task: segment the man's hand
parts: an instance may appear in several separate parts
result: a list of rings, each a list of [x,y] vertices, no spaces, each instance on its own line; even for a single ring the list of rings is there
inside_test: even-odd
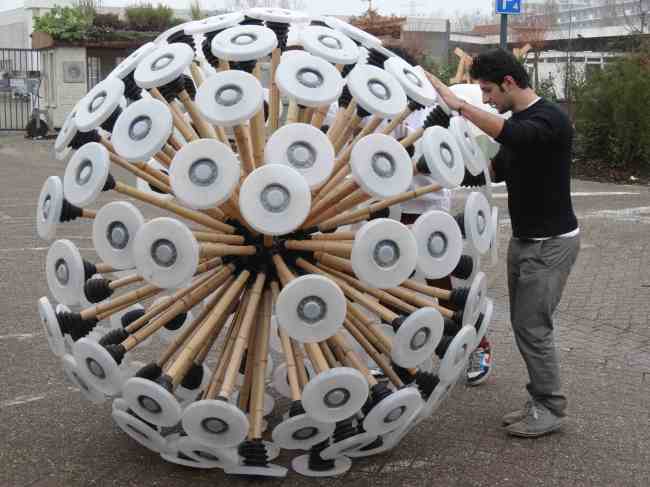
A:
[[[425,71],[427,77],[445,103],[453,110],[458,111],[466,102],[453,93],[448,86],[447,86],[435,76],[430,73]]]

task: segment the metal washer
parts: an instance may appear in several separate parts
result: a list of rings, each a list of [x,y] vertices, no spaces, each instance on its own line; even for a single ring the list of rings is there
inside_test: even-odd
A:
[[[312,55],[320,57],[333,64],[352,64],[357,62],[359,55],[359,49],[355,42],[346,35],[339,31],[329,28],[321,26],[309,26],[300,31],[300,36],[304,49]]]
[[[103,206],[97,213],[93,222],[92,233],[92,241],[99,258],[116,269],[132,269],[135,265],[135,258],[133,253],[135,238],[139,230],[145,223],[144,217],[138,208],[130,202],[124,201],[114,201]]]
[[[237,25],[229,28],[221,32],[214,37],[211,43],[211,50],[213,55],[220,59],[231,61],[248,61],[257,60],[266,56],[272,52],[278,45],[278,41],[274,32],[270,29],[266,27],[257,25]]]
[[[303,389],[302,402],[306,413],[317,420],[325,422],[335,422],[348,418],[357,412],[364,404],[368,396],[368,384],[364,376],[358,370],[348,367],[337,367],[320,373],[310,380]],[[340,405],[327,405],[326,400],[329,393],[339,390],[347,392],[347,400]]]
[[[295,100],[300,105],[311,107],[319,107],[332,104],[341,94],[344,84],[341,74],[334,66],[324,59],[307,53],[283,57],[276,71],[275,80],[280,91],[284,95]]]
[[[453,217],[446,212],[439,210],[431,210],[419,216],[412,227],[411,230],[415,237],[418,246],[416,268],[428,278],[437,279],[447,276],[455,269],[462,255],[463,241],[461,230]]]
[[[199,260],[199,246],[191,231],[182,223],[178,220],[166,217],[154,219],[143,225],[136,236],[133,248],[133,253],[138,273],[148,282],[163,288],[174,288],[187,284],[196,271]],[[168,264],[157,262],[155,257],[152,253],[152,248],[156,243],[167,246],[163,250],[170,252],[169,259],[173,261]]]
[[[174,43],[170,44],[162,44],[142,58],[135,69],[134,76],[135,81],[140,88],[149,89],[165,85],[176,80],[188,69],[194,58],[194,51],[191,47],[184,43]]]
[[[413,168],[409,154],[403,146],[392,137],[382,134],[370,134],[359,140],[354,146],[351,152],[350,161],[352,176],[357,183],[365,192],[378,199],[388,198],[408,190],[413,178]]]
[[[406,94],[402,86],[394,76],[384,70],[371,65],[363,64],[359,64],[346,76],[346,82],[351,94],[357,101],[359,105],[367,111],[382,118],[395,118],[407,108],[407,99]]]
[[[415,311],[400,325],[394,338],[390,356],[394,362],[403,367],[416,367],[433,354],[443,334],[444,329],[443,318],[439,311],[432,307],[424,307]]]
[[[67,200],[74,205],[82,207],[87,206],[95,202],[105,186],[110,170],[110,159],[108,150],[102,144],[91,142],[86,144],[76,151],[66,166],[63,180],[64,194]]]
[[[83,260],[79,251],[75,244],[69,240],[65,239],[55,240],[48,250],[46,261],[46,277],[49,289],[56,300],[68,306],[76,306],[81,303],[80,298],[84,291],[85,276]]]
[[[158,384],[151,380],[138,377],[133,377],[125,382],[122,389],[122,396],[128,403],[130,408],[140,417],[146,421],[161,427],[168,427],[175,426],[180,420],[182,413],[181,407],[174,395]],[[146,407],[149,404],[158,410],[152,411]]]
[[[248,175],[241,186],[239,197],[239,207],[244,218],[255,230],[268,235],[283,235],[291,232],[299,228],[308,216],[311,206],[311,193],[308,183],[300,173],[291,167],[277,164],[260,166]],[[271,196],[275,197],[271,203],[266,199]]]
[[[465,171],[462,154],[458,143],[456,139],[449,130],[439,126],[434,126],[426,129],[422,137],[421,144],[424,157],[432,178],[442,186],[451,189],[457,187],[462,181],[464,177]]]
[[[196,98],[196,103],[202,115],[213,124],[226,127],[230,127],[244,123],[250,119],[263,107],[264,95],[262,86],[255,76],[241,70],[230,70],[218,72],[207,78],[197,91]]]
[[[284,126],[275,131],[267,141],[264,153],[265,164],[279,164],[286,165],[295,169],[304,177],[311,189],[319,188],[330,176],[334,166],[335,152],[331,142],[325,133],[309,124],[301,123],[292,123]]]
[[[58,225],[60,221],[64,198],[63,193],[63,184],[58,176],[51,176],[46,179],[43,185],[38,199],[36,213],[36,222],[37,232],[40,238],[47,241],[51,241],[55,238]]]
[[[369,221],[356,234],[352,250],[351,261],[354,272],[360,280],[372,286],[384,289],[398,286],[412,274],[417,261],[417,243],[413,235],[406,226],[394,220],[384,218]],[[382,267],[376,260],[375,253],[379,251],[378,247],[384,242],[393,252],[394,262]]]
[[[162,149],[172,132],[173,126],[173,118],[166,104],[154,98],[144,98],[129,105],[118,118],[114,127],[111,140],[118,155],[131,162],[142,161],[147,161],[155,154]]]
[[[240,409],[226,401],[214,399],[196,401],[190,405],[183,411],[182,422],[183,429],[192,437],[216,447],[229,447],[236,446],[246,439],[249,429],[249,422],[247,417]],[[226,427],[223,432],[212,432],[204,428],[204,423],[211,420],[217,423],[223,423]]]
[[[346,314],[347,302],[344,294],[335,282],[324,276],[313,274],[309,274],[295,279],[282,289],[276,303],[276,314],[279,326],[283,328],[289,336],[303,343],[315,343],[326,339],[332,336],[341,328]],[[316,317],[312,320],[301,316],[300,306],[311,299],[314,311],[322,313],[322,317]]]
[[[116,77],[108,77],[96,85],[80,100],[77,113],[75,117],[75,122],[79,130],[86,132],[95,129],[107,120],[120,105],[124,94],[125,86],[122,80]]]
[[[429,106],[435,103],[438,98],[436,91],[422,71],[416,69],[401,57],[395,56],[388,59],[384,62],[384,68],[396,78],[400,82],[408,97],[425,106]]]
[[[239,181],[241,170],[237,157],[233,152],[230,147],[214,139],[200,139],[186,145],[177,152],[170,167],[170,179],[171,187],[175,195],[184,205],[197,209],[205,209],[217,206],[229,198]],[[197,172],[203,169],[203,173]]]

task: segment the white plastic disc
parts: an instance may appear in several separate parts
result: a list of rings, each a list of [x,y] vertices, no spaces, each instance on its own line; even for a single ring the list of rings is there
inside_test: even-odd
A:
[[[49,347],[53,354],[62,358],[66,353],[65,342],[61,328],[54,309],[47,297],[41,297],[38,302],[38,309],[41,322],[47,337]]]
[[[249,120],[262,108],[264,99],[262,86],[255,76],[241,70],[229,70],[219,72],[207,78],[197,91],[196,98],[197,106],[204,117],[214,124],[228,127],[241,124]]]
[[[363,422],[363,426],[366,431],[378,435],[382,435],[399,428],[409,421],[413,414],[417,414],[422,407],[424,403],[417,389],[413,387],[406,387],[395,392],[378,403],[372,409],[366,416]]]
[[[354,451],[377,439],[377,435],[371,432],[362,432],[338,442],[332,444],[321,452],[320,455],[323,459],[330,460],[341,457],[349,451]]]
[[[117,153],[128,161],[147,161],[156,153],[161,150],[172,132],[173,124],[172,116],[166,105],[157,99],[149,98],[144,98],[129,105],[118,118],[114,127],[111,140]]]
[[[67,115],[61,128],[58,133],[54,143],[54,150],[56,154],[60,154],[64,153],[75,136],[78,132],[78,128],[76,122],[76,117],[80,103],[79,101],[72,110]]]
[[[277,47],[278,41],[274,32],[270,29],[266,27],[257,25],[239,25],[231,27],[216,35],[213,39],[211,45],[211,50],[214,56],[220,59],[231,61],[249,61],[256,60],[268,55]]]
[[[335,152],[330,140],[322,131],[309,124],[301,123],[292,123],[284,126],[275,131],[266,144],[264,155],[265,164],[280,164],[289,166],[298,171],[305,179],[311,189],[317,188],[325,182],[330,176],[334,166]]]
[[[373,47],[381,46],[382,42],[379,38],[363,30],[337,18],[328,16],[324,19],[331,28],[341,31],[356,42],[368,48]]]
[[[263,398],[263,404],[262,408],[264,417],[268,416],[272,413],[275,406],[275,399],[269,394],[265,392]],[[237,391],[231,396],[229,400],[232,404],[237,405],[239,400],[239,395],[240,391]]]
[[[122,372],[118,364],[104,347],[88,337],[84,337],[74,343],[73,348],[73,353],[78,365],[79,370],[85,380],[89,382],[107,395],[114,396],[119,394],[122,386]]]
[[[275,314],[271,316],[270,327],[269,340],[269,344],[270,350],[282,354],[283,352],[282,343],[278,331],[278,322],[277,317]]]
[[[485,157],[477,143],[468,122],[462,116],[458,116],[450,118],[449,130],[457,140],[465,162],[465,166],[472,175],[479,175],[485,168]]]
[[[186,22],[176,25],[164,31],[155,38],[153,42],[158,46],[163,45],[168,45],[168,40],[171,36],[180,32],[184,32],[185,27],[190,22]]]
[[[246,221],[256,230],[267,235],[283,235],[298,229],[308,216],[311,206],[311,193],[308,183],[300,173],[291,167],[277,164],[269,164],[256,169],[248,175],[241,186],[239,198],[239,204],[241,212]]]
[[[407,151],[395,138],[382,134],[372,134],[364,137],[355,144],[350,154],[350,164],[353,178],[364,191],[374,197],[381,199],[391,197],[408,190],[413,178],[413,168],[410,157]]]
[[[167,462],[184,467],[199,469],[204,469],[208,470],[212,469],[217,468],[212,462],[206,461],[198,461],[193,458],[186,456],[181,456],[181,452],[177,451],[174,451],[170,453],[160,453],[161,458]]]
[[[382,437],[382,442],[380,446],[370,447],[378,438],[354,450],[346,451],[345,456],[352,459],[372,456],[389,451],[395,447],[395,442],[387,439],[392,437],[396,430],[395,430]]]
[[[80,302],[80,297],[84,291],[85,276],[83,260],[76,246],[70,240],[57,240],[49,247],[46,259],[46,275],[48,286],[50,291],[57,301],[69,306],[77,306]]]
[[[110,73],[108,77],[116,77],[120,79],[124,79],[129,74],[134,71],[139,63],[143,59],[154,50],[157,48],[156,44],[152,42],[144,44],[138,48],[126,58]]]
[[[137,189],[150,195],[162,200],[173,200],[175,197],[172,193],[165,193],[161,191],[153,185],[141,178],[136,178],[136,185]],[[166,175],[169,175],[168,169],[162,166],[156,159],[152,158],[145,164],[149,167],[157,170],[161,172]]]
[[[79,388],[80,392],[84,398],[95,404],[99,404],[106,401],[106,397],[103,393],[86,382],[78,371],[77,363],[73,356],[69,354],[65,354],[63,357],[62,362],[64,373],[73,386]]]
[[[126,201],[114,201],[100,208],[93,222],[92,238],[94,247],[100,259],[116,269],[132,269],[135,265],[135,260],[133,252],[135,237],[140,229],[145,223],[145,219],[139,209],[131,203]]]
[[[429,307],[425,307],[417,310],[410,315],[401,325],[398,329],[392,345],[391,353],[391,357],[394,362],[403,367],[415,367],[433,354],[443,334],[444,328],[442,314],[435,308]]]
[[[427,106],[432,105],[437,99],[437,93],[427,78],[421,71],[416,69],[399,56],[394,56],[385,61],[384,68],[395,77],[400,82],[406,93],[409,97],[422,105]]]
[[[108,77],[93,87],[80,101],[75,119],[75,122],[79,130],[86,132],[95,129],[107,120],[120,105],[124,94],[125,87],[123,81],[116,77]]]
[[[291,450],[307,450],[314,445],[320,443],[332,435],[335,428],[335,423],[327,423],[315,420],[306,414],[301,414],[285,420],[274,428],[272,434],[273,441],[281,448]]]
[[[273,372],[272,386],[278,393],[287,398],[291,399],[291,390],[288,382],[287,367],[286,361],[277,367]],[[306,359],[304,363],[308,379],[314,376],[315,374],[311,365]]]
[[[230,466],[223,469],[226,474],[237,475],[275,478],[286,477],[287,473],[287,468],[275,464],[269,463],[264,466],[249,466],[241,464],[242,465]]]
[[[184,410],[182,418],[182,426],[189,435],[216,447],[228,447],[238,445],[245,440],[249,429],[249,422],[247,417],[240,409],[226,401],[211,399],[197,401],[190,405]]]
[[[253,18],[265,21],[277,23],[303,23],[309,20],[310,16],[305,12],[281,8],[254,7],[246,11],[246,15]]]
[[[493,205],[491,215],[491,229],[490,252],[490,258],[491,256],[490,265],[494,266],[498,263],[499,235],[499,225],[498,221],[499,213],[499,208]]]
[[[352,266],[357,277],[362,281],[372,286],[384,289],[398,286],[411,275],[415,267],[417,259],[417,243],[414,236],[405,225],[390,219],[383,218],[371,221],[365,224],[356,234],[351,256]]]
[[[341,94],[344,84],[341,74],[333,65],[320,57],[304,54],[305,55],[287,57],[283,58],[276,72],[275,79],[281,94],[294,99],[300,105],[311,107],[318,107],[332,104]]]
[[[348,418],[357,412],[365,402],[368,396],[368,384],[364,376],[358,370],[348,367],[337,367],[320,373],[308,382],[303,389],[302,404],[307,414],[316,419],[323,422],[335,422]]]
[[[357,101],[360,106],[369,112],[384,118],[393,118],[399,115],[407,106],[407,98],[403,88],[396,78],[384,70],[371,65],[358,64],[348,75],[346,81],[351,94]]]
[[[172,288],[180,286],[188,282],[196,271],[199,260],[199,246],[191,231],[182,223],[178,220],[166,217],[160,217],[152,220],[142,226],[135,239],[133,250],[137,271],[148,282],[162,288]]]
[[[184,32],[189,35],[213,32],[219,30],[223,30],[238,24],[244,19],[245,15],[241,12],[234,12],[213,16],[203,19],[187,23],[184,28]]]
[[[475,340],[474,349],[478,347],[481,341],[487,334],[490,328],[491,322],[493,317],[494,307],[494,303],[490,298],[486,299],[480,313],[484,316],[483,317],[481,323],[477,331],[476,342]]]
[[[463,325],[474,326],[487,297],[487,276],[482,272],[478,272],[472,282],[463,312]]]
[[[320,57],[333,64],[349,64],[356,63],[359,56],[359,49],[355,43],[347,36],[341,32],[322,26],[309,26],[300,31],[300,36],[304,49],[312,55]]]
[[[458,264],[462,253],[463,245],[462,233],[455,219],[446,212],[438,210],[431,210],[418,217],[411,230],[415,237],[418,248],[417,253],[418,257],[416,266],[427,278],[436,279],[442,278],[450,274]]]
[[[197,439],[189,436],[181,436],[175,438],[169,442],[170,448],[198,462],[201,462],[205,466],[211,466],[214,468],[223,468],[237,464],[240,458],[235,448],[216,448]]]
[[[277,299],[276,310],[279,324],[289,336],[301,342],[314,343],[322,341],[332,336],[341,328],[346,314],[347,302],[344,294],[336,283],[324,276],[313,274],[308,274],[295,279],[282,289]]]
[[[350,459],[344,456],[339,457],[334,459],[334,467],[329,470],[314,470],[309,467],[309,454],[304,454],[292,459],[291,464],[292,469],[297,473],[303,476],[319,478],[322,477],[329,477],[341,475],[348,471],[351,467],[352,463]]]
[[[190,389],[183,386],[182,383],[178,385],[174,391],[174,394],[181,404],[184,409],[187,405],[197,399],[198,395],[202,393],[209,385],[212,374],[212,372],[208,366],[204,363],[202,364],[203,372],[201,383],[195,389]]]
[[[474,350],[473,346],[476,340],[476,332],[473,325],[468,326],[463,326],[453,339],[443,357],[438,370],[438,376],[441,382],[455,382],[466,369],[467,363],[470,355]]]
[[[74,205],[84,207],[96,201],[103,189],[109,175],[110,160],[108,151],[102,144],[91,142],[86,144],[76,151],[66,166],[63,182],[64,186],[64,194],[67,200]]]
[[[63,184],[58,176],[49,176],[46,180],[42,187],[37,204],[36,215],[36,223],[38,236],[45,240],[50,241],[55,238],[57,227],[60,221],[64,198],[63,193]]]
[[[416,420],[416,424],[427,418],[431,417],[449,395],[456,383],[456,380],[449,382],[439,382],[427,400],[424,406],[420,412]]]
[[[464,213],[464,217],[465,235],[467,240],[475,250],[482,254],[486,253],[489,249],[492,238],[491,210],[486,198],[481,192],[472,192],[467,198]]]
[[[462,154],[456,139],[449,130],[439,126],[434,126],[426,129],[422,137],[421,144],[424,157],[432,178],[445,188],[454,188],[461,184],[464,177],[465,171]]]
[[[167,441],[155,428],[128,412],[114,409],[111,415],[116,424],[128,435],[134,440],[146,448],[155,452],[160,453],[167,452],[169,448]]]
[[[176,425],[180,420],[182,412],[180,405],[174,395],[155,382],[144,378],[134,377],[125,382],[122,392],[124,399],[128,402],[130,407],[135,413],[146,421],[156,425],[170,427]]]
[[[137,84],[144,89],[149,89],[165,85],[173,81],[177,80],[190,65],[194,56],[194,51],[191,47],[184,43],[174,43],[170,44],[159,45],[155,50],[151,52],[139,62],[134,74],[134,78]]]
[[[173,192],[182,203],[192,208],[203,209],[217,206],[230,197],[239,180],[241,169],[237,157],[233,152],[230,147],[214,139],[200,139],[186,145],[177,152],[170,167],[170,181]]]

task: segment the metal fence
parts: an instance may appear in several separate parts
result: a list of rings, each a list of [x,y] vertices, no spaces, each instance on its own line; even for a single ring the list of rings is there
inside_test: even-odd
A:
[[[33,108],[39,106],[39,91],[43,75],[42,70],[41,53],[33,49],[20,49],[0,48],[0,130],[23,130],[29,122]]]

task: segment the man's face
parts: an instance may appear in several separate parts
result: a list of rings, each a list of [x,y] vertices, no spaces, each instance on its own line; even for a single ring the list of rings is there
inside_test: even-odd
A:
[[[499,85],[493,82],[484,81],[480,80],[479,82],[482,93],[482,97],[483,103],[490,105],[496,109],[501,114],[511,111],[513,103],[511,99],[509,87],[507,81]]]

